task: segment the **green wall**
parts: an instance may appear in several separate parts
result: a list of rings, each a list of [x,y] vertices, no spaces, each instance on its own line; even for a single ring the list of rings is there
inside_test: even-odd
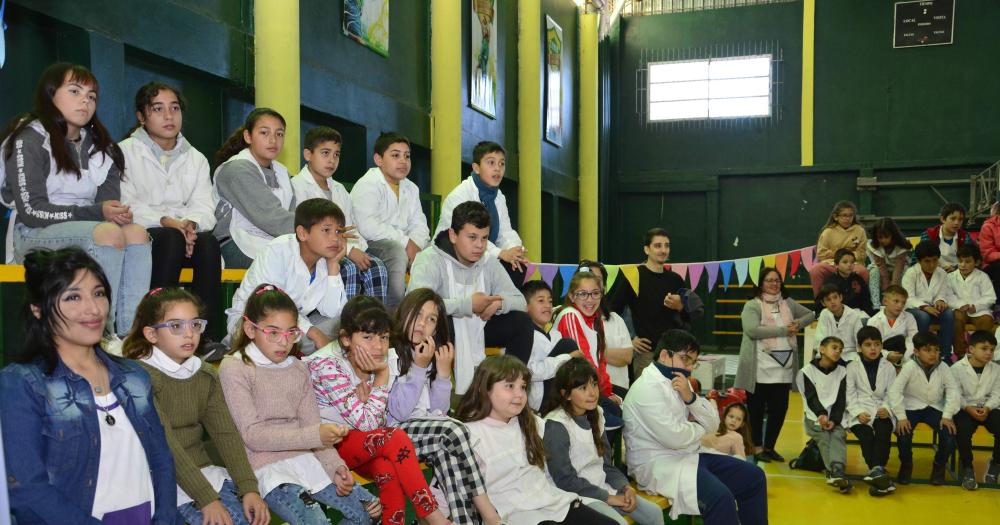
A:
[[[816,0],[814,167],[800,166],[802,35],[802,6],[800,2],[623,18],[605,45],[607,84],[607,165],[602,184],[602,256],[610,262],[632,262],[642,259],[641,234],[652,226],[664,226],[672,233],[673,259],[678,262],[722,260],[772,253],[813,244],[834,202],[845,199],[860,203],[863,215],[934,216],[943,202],[927,185],[862,192],[857,189],[857,177],[877,177],[879,181],[919,181],[968,178],[1000,158],[1000,143],[994,130],[1000,111],[993,98],[1000,89],[1000,72],[995,67],[1000,45],[994,34],[1000,15],[1000,2],[957,1],[954,45],[895,50],[891,48],[893,2],[886,0]],[[763,122],[744,119],[720,123],[648,124],[637,110],[637,70],[658,59],[751,54],[763,46],[781,50],[775,118]],[[969,204],[968,184],[936,187],[946,199]],[[901,220],[903,230],[911,235],[932,224],[933,219]],[[709,320],[705,332],[717,327]],[[698,292],[706,292],[703,278]]]

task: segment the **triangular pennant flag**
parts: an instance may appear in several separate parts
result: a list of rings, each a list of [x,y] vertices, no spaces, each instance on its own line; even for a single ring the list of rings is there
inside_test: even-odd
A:
[[[718,275],[717,274],[720,264],[716,262],[705,263],[705,269],[707,281],[707,288],[710,294],[713,292]]]
[[[684,280],[687,274],[688,268],[688,264],[674,263],[669,266],[669,269],[680,276],[682,281]]]
[[[750,279],[755,285],[759,285],[758,281],[763,258],[759,256],[755,257],[749,258],[748,267],[748,271]]]
[[[799,250],[795,250],[787,253],[789,254],[791,261],[791,267],[789,275],[795,275],[799,267],[800,263],[801,254]]]
[[[634,292],[638,293],[639,283],[639,274],[637,265],[620,265],[620,273],[625,277],[632,287]]]
[[[554,264],[539,264],[539,271],[541,275],[542,280],[551,287],[553,283],[554,276],[558,273],[559,266]]]
[[[527,263],[525,270],[525,278],[522,284],[526,283],[533,279],[537,266],[535,263]]]
[[[560,265],[559,268],[559,273],[562,279],[563,286],[561,296],[566,296],[568,292],[571,279],[574,274],[577,271],[578,267],[577,265]]]
[[[691,284],[691,290],[695,290],[699,283],[704,267],[704,265],[700,263],[692,263],[688,265],[688,271]]]
[[[814,245],[809,247],[803,248],[800,250],[802,261],[803,266],[805,267],[806,271],[810,271],[815,262],[813,253]]]
[[[774,264],[778,271],[781,276],[783,283],[786,276],[788,253],[779,253],[781,254],[776,254]]]
[[[775,267],[775,261],[776,255],[772,254],[773,255],[767,255],[763,256],[763,265],[766,267]]]
[[[618,265],[607,264],[605,267],[608,275],[606,277],[606,290],[609,291],[611,290],[613,285],[617,279],[620,269]]]
[[[742,286],[746,282],[748,269],[748,259],[740,259],[735,261],[735,267],[739,285]]]
[[[734,261],[724,261],[719,264],[720,268],[721,275],[723,280],[723,284],[724,290],[728,290],[728,286],[730,281],[731,276],[731,272],[734,265]]]

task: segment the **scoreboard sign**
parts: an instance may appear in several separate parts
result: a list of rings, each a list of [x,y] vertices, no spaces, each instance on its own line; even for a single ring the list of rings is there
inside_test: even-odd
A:
[[[894,37],[893,48],[899,48],[949,44],[953,43],[954,18],[955,0],[919,0],[917,1],[900,1],[895,3],[894,24]]]

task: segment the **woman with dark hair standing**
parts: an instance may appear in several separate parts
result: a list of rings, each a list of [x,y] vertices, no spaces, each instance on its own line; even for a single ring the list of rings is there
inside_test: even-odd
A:
[[[111,286],[98,264],[79,248],[71,247],[56,251],[36,250],[28,253],[24,259],[26,292],[24,353],[0,373],[0,417],[4,422],[3,442],[12,512],[20,524],[152,524],[173,525],[177,520],[174,463],[154,405],[149,376],[138,363],[109,355],[99,347],[108,315]]]
[[[110,318],[118,323],[116,333],[123,336],[130,330],[136,306],[149,288],[151,261],[149,235],[143,227],[134,223],[131,209],[119,201],[124,162],[122,153],[96,115],[99,87],[96,78],[84,67],[67,63],[55,63],[44,71],[35,90],[33,111],[14,118],[0,137],[2,143],[0,170],[3,203],[14,210],[8,232],[7,262],[19,264],[33,247],[54,249],[78,245],[98,262],[117,292],[111,299]]]
[[[800,329],[812,322],[815,316],[813,311],[799,304],[785,293],[781,274],[773,267],[761,268],[753,298],[745,304],[741,316],[743,334],[738,367],[734,387],[746,390],[748,394],[748,403],[754,448],[757,459],[765,462],[776,461],[783,462],[784,458],[774,450],[788,407],[788,397],[795,372],[800,368],[797,355],[797,334]],[[765,433],[763,427],[765,412],[768,422]]]

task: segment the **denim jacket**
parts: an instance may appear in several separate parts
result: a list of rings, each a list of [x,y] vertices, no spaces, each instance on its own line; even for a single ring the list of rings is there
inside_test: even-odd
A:
[[[71,370],[60,360],[51,375],[44,374],[44,363],[40,358],[31,364],[13,364],[0,371],[0,414],[4,423],[3,440],[11,507],[19,524],[101,524],[92,515],[100,458],[100,428],[91,387],[85,379]],[[146,453],[154,489],[154,524],[173,525],[176,521],[176,489],[174,464],[161,423],[154,407],[150,378],[137,362],[112,357],[96,347],[96,354],[108,369],[111,389],[122,405]]]

